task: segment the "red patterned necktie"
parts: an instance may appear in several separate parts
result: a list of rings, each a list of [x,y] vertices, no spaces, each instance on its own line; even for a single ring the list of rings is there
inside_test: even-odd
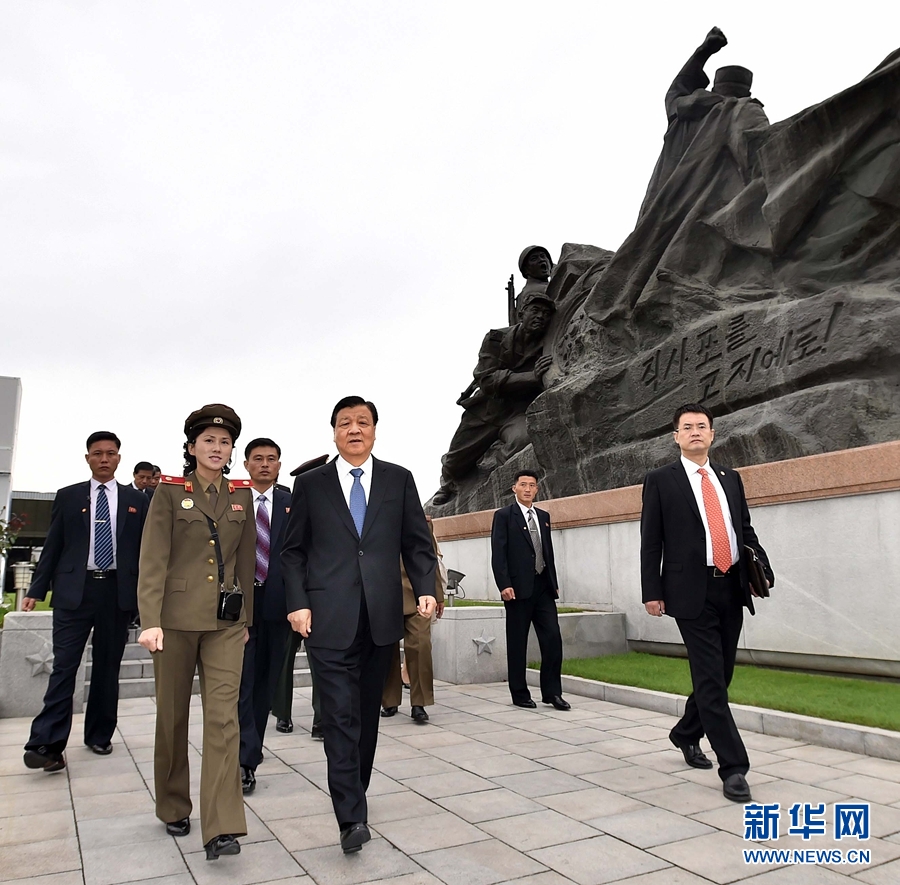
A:
[[[718,496],[705,468],[699,468],[698,472],[701,476],[701,490],[712,542],[713,558],[714,566],[724,573],[728,571],[732,564],[732,558],[731,547],[723,514]]]
[[[267,577],[269,567],[270,545],[270,522],[266,504],[266,495],[261,495],[258,500],[258,504],[256,516],[257,540],[256,549],[256,560],[255,581],[264,582]]]

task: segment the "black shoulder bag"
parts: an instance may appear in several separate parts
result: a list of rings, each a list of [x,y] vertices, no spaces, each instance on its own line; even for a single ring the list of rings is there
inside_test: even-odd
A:
[[[220,547],[220,541],[216,526],[211,518],[207,517],[209,528],[214,545],[218,566],[219,594],[217,612],[217,619],[234,622],[240,618],[244,596],[242,590],[238,587],[234,587],[230,590],[225,587],[225,576],[224,563]]]

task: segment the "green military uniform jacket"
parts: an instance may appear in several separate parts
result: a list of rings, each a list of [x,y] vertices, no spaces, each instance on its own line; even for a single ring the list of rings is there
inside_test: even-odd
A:
[[[184,478],[164,476],[152,498],[142,537],[138,591],[138,600],[142,630],[154,627],[186,631],[212,631],[241,624],[252,625],[256,542],[256,528],[249,480],[229,481],[223,477],[215,513],[194,474]],[[216,523],[225,570],[225,587],[239,586],[244,591],[244,606],[238,622],[218,621],[217,616],[219,589],[217,560],[207,517]]]

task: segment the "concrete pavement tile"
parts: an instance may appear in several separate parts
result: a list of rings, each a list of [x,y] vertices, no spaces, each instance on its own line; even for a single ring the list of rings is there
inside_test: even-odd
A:
[[[862,757],[856,754],[844,753],[843,755],[851,758],[841,763],[834,763],[838,769],[900,783],[900,762],[872,757]]]
[[[405,784],[388,777],[380,772],[373,770],[370,780],[369,786],[366,792],[369,797],[400,793],[409,790]],[[325,787],[327,790],[327,781]]]
[[[560,771],[584,777],[591,773],[619,768],[629,765],[630,761],[607,756],[594,751],[580,751],[576,753],[550,757],[545,760],[544,764]]]
[[[418,757],[422,751],[418,748],[413,747],[397,742],[382,749],[380,740],[375,759],[376,768],[380,763],[414,758]]]
[[[507,726],[503,724],[479,718],[477,721],[471,723],[457,724],[451,727],[455,733],[474,737],[484,734],[484,735],[507,731]]]
[[[635,723],[630,720],[618,717],[614,715],[606,715],[590,718],[581,722],[581,726],[590,728],[600,731],[614,731],[621,729],[635,727]]]
[[[900,783],[860,774],[853,774],[827,781],[822,781],[817,785],[824,789],[860,797],[866,800],[886,805],[900,801]]]
[[[573,744],[551,738],[540,737],[536,740],[525,742],[510,742],[504,746],[507,751],[532,759],[542,759],[558,755],[564,755],[578,752],[579,747]]]
[[[0,846],[12,846],[28,842],[39,842],[72,838],[77,836],[74,817],[71,808],[38,814],[0,818]]]
[[[48,773],[41,771],[28,771],[23,764],[21,769],[29,773],[17,775],[8,775],[0,778],[0,797],[23,793],[28,793],[38,791],[64,791],[68,796],[69,788],[69,781],[65,770],[54,773]]]
[[[777,842],[768,843],[771,847],[791,851],[839,851],[845,854],[850,850],[869,850],[872,867],[900,859],[900,845],[886,840],[873,838],[863,841],[845,838],[838,841],[830,836],[830,825],[824,836],[813,836],[807,842],[799,835],[785,835],[788,826],[786,824]],[[858,865],[823,863],[819,865],[840,873],[852,872],[867,868],[862,864]]]
[[[0,846],[0,882],[72,871],[81,870],[81,858],[76,837],[42,842],[20,844],[8,846]]]
[[[609,756],[620,758],[625,758],[646,753],[649,747],[645,743],[627,738],[615,737],[606,734],[607,739],[591,744],[581,745],[583,749],[594,749]]]
[[[718,778],[708,787],[686,782],[655,790],[642,791],[639,798],[645,803],[664,808],[679,814],[690,815],[731,804],[724,796]]]
[[[702,770],[686,767],[679,771],[674,772],[673,776],[679,780],[691,782],[705,787],[716,786],[720,783],[715,775],[709,770]],[[746,775],[752,790],[764,784],[779,781],[777,777],[752,770]]]
[[[142,790],[119,793],[112,793],[83,797],[74,797],[74,806],[77,821],[116,817],[124,815],[141,814],[153,809],[154,803],[146,789]]]
[[[729,802],[728,806],[724,806],[710,810],[696,813],[687,818],[742,838],[745,831],[744,818],[744,805]]]
[[[598,740],[598,730],[596,729],[584,726],[575,726],[562,731],[553,732],[552,737],[558,741],[574,745],[578,747],[588,744],[595,744]],[[614,734],[611,732],[600,732],[599,735],[608,734]]]
[[[407,791],[382,797],[368,797],[368,819],[370,824],[376,825],[389,821],[414,818],[441,813],[444,808],[412,791]]]
[[[186,872],[185,863],[177,846],[171,840],[130,843],[126,851],[119,845],[96,848],[82,848],[82,857],[85,885],[114,885],[151,878],[159,878],[178,875]]]
[[[111,818],[100,818],[89,820],[80,819],[78,823],[78,836],[82,849],[97,849],[115,846],[127,846],[135,843],[171,840],[165,831],[164,824],[156,818],[151,804],[149,811],[139,814],[123,815]]]
[[[198,885],[209,885],[226,882],[230,885],[251,885],[283,879],[295,879],[305,872],[277,840],[241,845],[241,853],[235,856],[221,857],[213,862],[207,861],[204,852],[187,854],[183,857]]]
[[[471,735],[476,740],[505,750],[510,743],[523,744],[529,742],[545,740],[544,736],[539,733],[503,725],[500,729],[482,734]]]
[[[390,778],[402,781],[410,778],[431,775],[452,773],[457,770],[455,766],[448,762],[430,755],[420,753],[413,758],[390,762],[376,763],[379,771]]]
[[[458,771],[450,774],[433,775],[410,779],[404,782],[405,786],[430,799],[436,799],[461,794],[493,789],[496,785],[490,781],[467,772]]]
[[[546,770],[546,766],[534,760],[510,753],[509,754],[476,758],[458,763],[459,768],[485,778],[493,778],[506,775]]]
[[[448,885],[489,885],[509,879],[533,875],[544,871],[547,867],[495,839],[484,842],[432,851],[414,856],[416,861]]]
[[[669,730],[648,724],[640,724],[618,729],[611,730],[611,733],[630,739],[648,742],[668,739]]]
[[[42,814],[49,812],[72,810],[71,799],[68,790],[45,790],[32,793],[17,793],[0,795],[0,818],[15,817],[22,815]]]
[[[507,753],[506,749],[490,740],[477,740],[472,740],[467,743],[440,748],[440,758],[457,765],[466,760],[502,755]]]
[[[518,794],[505,789],[494,789],[486,791],[457,796],[445,797],[437,800],[437,804],[470,822],[475,823],[542,810],[544,806]]]
[[[677,866],[717,883],[725,883],[732,882],[774,869],[778,866],[774,864],[764,865],[749,865],[744,862],[743,851],[749,845],[741,839],[721,831],[659,846],[650,850],[652,854],[662,858]]]
[[[900,880],[900,860],[896,860],[889,863],[865,870],[854,875],[853,881],[857,881],[867,883],[867,885],[896,885]],[[813,885],[819,885],[818,881]]]
[[[497,820],[484,822],[479,825],[481,829],[516,849],[525,852],[582,839],[589,838],[598,834],[597,830],[552,810],[547,809],[520,816],[503,818]]]
[[[819,866],[808,865],[791,865],[742,880],[742,885],[849,885],[853,882],[857,881],[856,877],[850,879],[849,874],[843,875]]]
[[[365,882],[387,880],[413,873],[420,873],[421,869],[417,864],[383,838],[375,838],[358,852],[346,855],[341,850],[337,836],[332,846],[295,852],[293,857],[317,883],[324,885],[358,885]],[[198,885],[204,884],[198,878]]]
[[[788,807],[796,802],[803,802],[832,804],[836,801],[842,801],[848,799],[852,794],[848,792],[836,792],[830,789],[826,789],[819,785],[810,785],[802,784],[792,781],[780,779],[757,785],[753,783],[753,773],[748,777],[754,801],[760,803],[771,803],[776,802]]]
[[[533,721],[528,723],[524,723],[520,726],[523,730],[530,731],[546,736],[555,735],[563,731],[573,730],[581,727],[581,720],[572,720],[561,718],[557,719],[545,716],[533,717]]]
[[[577,777],[556,770],[548,769],[543,771],[503,776],[492,779],[496,784],[530,798],[591,789],[591,784]]]
[[[493,712],[481,714],[483,718],[502,723],[512,728],[517,728],[521,725],[533,722],[536,717],[540,715],[537,710],[528,710],[511,706],[508,708],[499,708]]]
[[[797,759],[812,763],[829,766],[840,766],[845,763],[850,763],[861,759],[859,754],[831,748],[813,745],[805,745],[796,747],[791,747],[778,751],[772,755],[781,758],[790,758]],[[900,769],[900,763],[889,763],[896,766]],[[753,757],[751,753],[751,762],[753,762]],[[863,774],[872,772],[859,772]]]
[[[388,880],[376,880],[378,885],[441,885],[441,881],[429,873],[420,869],[418,872],[405,874],[400,876],[394,877]],[[373,881],[370,885],[377,885]],[[365,885],[365,883],[360,884]]]
[[[5,754],[5,758],[0,759],[0,778],[12,775],[20,775],[25,769],[23,762],[23,751],[19,746],[9,747],[9,752]]]
[[[304,763],[293,766],[293,770],[300,774],[309,782],[324,791],[328,791],[327,772],[327,763],[324,759],[316,762]]]
[[[666,862],[609,836],[599,835],[592,838],[533,851],[530,856],[580,885],[598,885],[668,867]]]
[[[664,869],[618,881],[616,885],[709,885],[708,880],[699,877],[685,870],[674,867],[668,867]]]
[[[465,735],[456,733],[452,731],[440,730],[433,728],[424,728],[420,726],[411,726],[416,732],[406,735],[400,735],[397,739],[403,743],[416,748],[431,751],[437,748],[466,743],[472,739]]]
[[[643,791],[677,785],[683,781],[672,775],[639,765],[627,765],[629,766],[591,773],[583,778],[596,785],[610,790],[628,795],[639,793]]]
[[[33,877],[23,878],[14,880],[16,885],[84,885],[83,875],[80,870]],[[183,885],[193,885],[190,881]]]
[[[685,772],[695,770],[688,767],[684,761],[683,756],[680,752],[670,745],[669,749],[661,750],[656,750],[635,756],[628,757],[623,763],[644,766],[655,771],[681,776]],[[709,750],[704,750],[711,759],[715,758],[714,754]]]
[[[125,744],[130,751],[140,748],[154,747],[155,741],[155,731],[134,735],[127,735],[123,736]]]
[[[757,732],[752,732],[746,731],[742,733],[742,739],[746,747],[771,752],[777,752],[788,748],[804,746],[806,742],[799,740],[769,735]]]
[[[137,771],[137,765],[127,752],[121,752],[119,756],[100,757],[85,748],[75,748],[66,752],[69,776],[73,780],[85,778],[103,777],[132,774]]]
[[[900,808],[892,807],[870,802],[870,836],[877,838],[883,838],[900,833]],[[849,801],[854,802],[864,801],[853,796]],[[832,810],[828,809],[830,815]]]
[[[620,705],[617,710],[612,714],[618,717],[634,721],[652,720],[660,715],[656,710],[650,710],[638,707],[632,707]]]
[[[642,849],[707,834],[714,832],[714,828],[661,808],[646,808],[638,810],[596,819],[594,825],[605,833]]]
[[[499,883],[499,885],[533,885],[572,885],[572,881],[562,876],[554,871],[547,871],[545,872],[513,880],[509,880],[505,883]]]
[[[480,829],[466,822],[459,817],[449,812],[440,813],[419,818],[392,821],[379,824],[376,828],[379,833],[405,854],[410,855],[432,850],[451,847],[485,840],[490,837]]]
[[[648,808],[647,803],[598,787],[589,789],[541,797],[540,802],[545,806],[553,809],[575,820],[589,822],[593,819],[640,809]]]
[[[108,794],[116,792],[126,792],[139,791],[146,788],[145,781],[136,770],[131,772],[120,774],[106,774],[90,778],[76,778],[71,781],[71,788],[73,796],[80,798],[95,795]]]
[[[154,760],[155,750],[154,746],[147,746],[145,747],[129,747],[129,751],[132,758],[136,764]]]
[[[274,835],[287,851],[292,852],[334,845],[339,838],[339,829],[333,812],[317,815],[284,819],[269,822],[269,827]]]
[[[799,759],[789,759],[762,766],[754,769],[756,774],[766,774],[781,779],[812,785],[821,784],[827,781],[835,779],[840,773],[828,765],[810,762]],[[900,791],[896,797],[900,800]]]
[[[245,798],[245,802],[259,817],[265,821],[316,815],[333,812],[332,802],[328,794],[311,785],[301,778],[302,787],[295,787],[294,794],[286,793],[275,785],[267,789],[265,785],[259,783],[265,779],[257,779],[257,790]]]

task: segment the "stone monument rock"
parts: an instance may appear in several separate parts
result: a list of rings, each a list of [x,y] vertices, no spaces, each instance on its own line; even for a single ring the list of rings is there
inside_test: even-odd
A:
[[[557,497],[632,484],[674,455],[669,432],[673,410],[683,402],[701,402],[713,411],[722,441],[717,448],[721,461],[740,466],[900,439],[900,49],[854,86],[785,120],[769,125],[760,102],[751,96],[752,73],[735,65],[718,71],[711,91],[702,65],[728,41],[714,28],[675,78],[665,98],[669,127],[634,230],[614,255],[587,247],[565,247],[546,290],[557,306],[544,346],[553,358],[541,391],[525,411],[528,445],[488,476],[470,475],[455,504],[433,509],[438,516],[499,505],[519,465],[540,469],[544,496]]]

